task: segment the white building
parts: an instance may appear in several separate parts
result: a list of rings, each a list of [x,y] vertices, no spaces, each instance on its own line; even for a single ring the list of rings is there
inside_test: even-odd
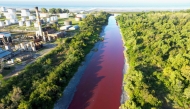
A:
[[[69,18],[69,14],[67,13],[62,13],[64,14],[59,14],[60,16],[60,18]]]
[[[47,13],[40,13],[40,18],[49,17],[49,14]]]
[[[21,16],[30,16],[30,12],[29,9],[22,9],[21,12]]]

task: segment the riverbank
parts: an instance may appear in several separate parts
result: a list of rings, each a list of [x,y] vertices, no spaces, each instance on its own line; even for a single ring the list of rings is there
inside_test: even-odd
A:
[[[127,56],[126,50],[127,52],[127,47],[125,46],[126,42],[125,43],[124,37],[122,33],[121,29],[118,30],[120,30],[120,35],[121,33],[123,43],[124,51],[123,50],[124,57],[124,61],[123,76],[122,89],[121,100],[120,101],[121,105],[125,103],[127,99],[128,101],[129,97],[127,93],[124,88],[124,87],[126,83],[124,82],[125,76],[125,75],[128,71],[129,67]],[[120,28],[119,23],[118,24],[119,29]],[[121,106],[120,109],[122,109]]]
[[[57,102],[54,106],[54,109],[66,109],[68,108],[70,104],[73,99],[75,93],[77,89],[77,87],[80,81],[82,76],[83,76],[83,74],[86,69],[86,68],[91,60],[92,60],[93,54],[94,56],[95,51],[92,50],[95,49],[99,48],[100,45],[101,47],[101,43],[99,40],[94,46],[90,52],[90,53],[86,55],[85,59],[86,60],[82,62],[80,68],[79,66],[78,70],[72,78],[67,86],[63,92],[63,95]],[[103,36],[103,32],[102,34],[101,32],[100,37]],[[106,29],[105,28],[104,26],[102,30]]]

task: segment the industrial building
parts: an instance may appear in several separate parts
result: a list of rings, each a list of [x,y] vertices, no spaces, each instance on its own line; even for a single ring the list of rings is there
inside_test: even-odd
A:
[[[6,50],[3,50],[1,47],[0,50],[0,60],[5,59],[5,60],[11,58],[11,52]]]
[[[67,13],[58,14],[60,15],[60,18],[69,18],[69,14]]]

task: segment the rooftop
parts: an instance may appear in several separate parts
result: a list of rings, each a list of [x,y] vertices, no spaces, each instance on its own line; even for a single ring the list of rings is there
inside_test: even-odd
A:
[[[2,58],[6,56],[11,54],[11,52],[4,50],[1,48],[0,49],[0,58]]]

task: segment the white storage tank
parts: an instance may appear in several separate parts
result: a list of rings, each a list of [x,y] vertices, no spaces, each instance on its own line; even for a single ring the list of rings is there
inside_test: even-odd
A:
[[[8,13],[15,14],[16,13],[16,9],[12,8],[9,8],[7,9]]]
[[[22,17],[21,20],[22,21],[26,21],[26,17]]]
[[[47,18],[46,21],[49,22],[50,22],[50,18]]]
[[[60,18],[69,18],[69,14],[67,13],[62,13],[64,14],[60,14]]]
[[[19,26],[23,26],[23,21],[19,21]]]
[[[80,17],[76,17],[75,20],[76,21],[81,21],[81,18]]]
[[[72,25],[72,21],[64,21],[64,25]]]
[[[4,12],[6,11],[6,8],[5,7],[1,7],[1,11]]]
[[[76,17],[80,17],[82,19],[86,18],[86,15],[84,14],[77,14]]]
[[[35,20],[35,16],[29,16],[29,20]]]
[[[58,17],[56,16],[51,16],[50,20],[51,18],[51,21],[58,21]]]
[[[0,21],[0,27],[3,27],[4,25],[4,21]]]
[[[20,47],[24,50],[26,50],[26,46],[25,43],[20,43]]]
[[[50,19],[51,23],[53,21],[55,21],[54,16],[51,16]]]
[[[38,27],[38,23],[34,23],[34,27]]]
[[[8,25],[10,25],[10,20],[5,20],[5,24]]]
[[[28,28],[31,24],[29,20],[26,21],[26,25]]]
[[[21,12],[21,16],[30,16],[30,12],[29,9],[22,9]]]
[[[49,14],[47,13],[40,13],[40,17],[42,18],[47,17],[49,17]]]
[[[18,22],[18,20],[16,19],[10,19],[10,23],[13,24],[19,23]]]

